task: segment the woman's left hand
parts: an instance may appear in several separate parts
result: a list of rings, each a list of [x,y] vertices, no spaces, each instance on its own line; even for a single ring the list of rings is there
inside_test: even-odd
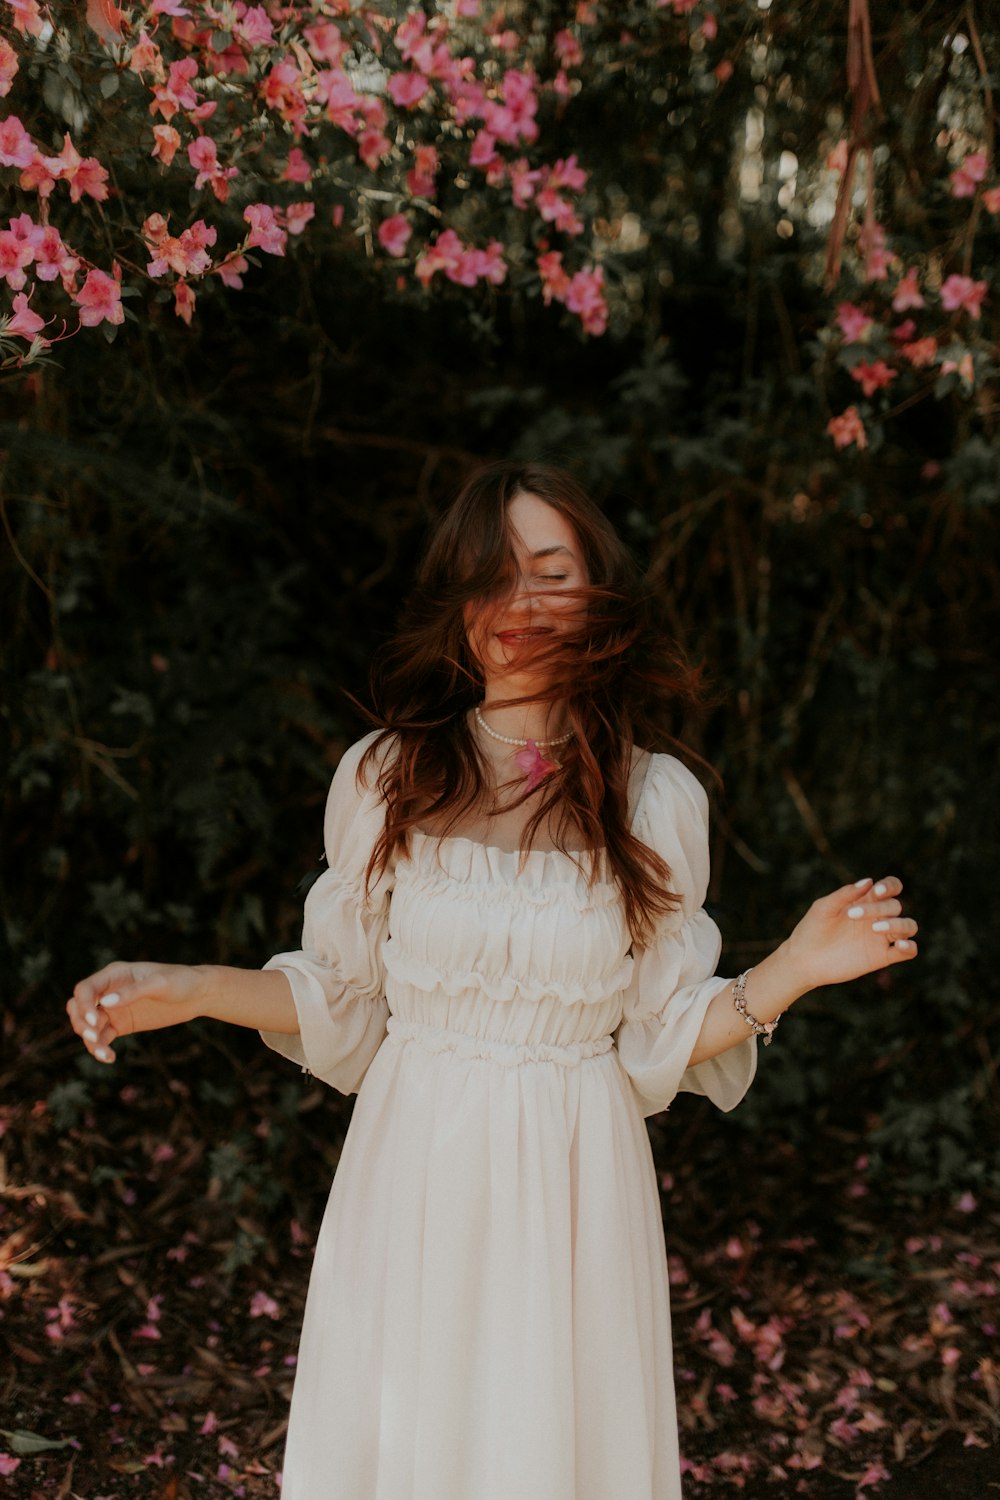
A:
[[[917,957],[918,948],[914,938],[919,926],[912,918],[903,916],[901,902],[902,882],[895,876],[885,876],[876,882],[868,879],[844,887],[815,901],[790,935],[786,944],[787,956],[809,988],[844,982]]]

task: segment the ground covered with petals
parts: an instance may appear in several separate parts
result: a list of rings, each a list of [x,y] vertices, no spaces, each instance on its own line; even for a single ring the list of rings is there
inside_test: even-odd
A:
[[[274,1497],[312,1243],[349,1114],[334,1095],[292,1072],[246,1038],[207,1028],[135,1042],[112,1073],[82,1062],[56,1015],[43,1036],[8,1017],[5,1056],[3,1131],[0,1324],[10,1354],[0,1373],[0,1471],[12,1496],[91,1500],[187,1500],[200,1496]],[[818,1134],[808,1151],[754,1136],[686,1097],[652,1125],[669,1249],[686,1498],[723,1494],[985,1500],[995,1482],[1000,1411],[1000,1205],[963,1194],[949,1202],[918,1202],[870,1178],[861,1131]]]

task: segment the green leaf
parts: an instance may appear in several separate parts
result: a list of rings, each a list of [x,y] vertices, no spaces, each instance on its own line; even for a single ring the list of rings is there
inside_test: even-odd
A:
[[[41,1435],[25,1429],[0,1429],[0,1436],[4,1437],[13,1453],[19,1456],[29,1456],[47,1451],[61,1449],[71,1446],[71,1440],[67,1439],[59,1440],[46,1438]]]

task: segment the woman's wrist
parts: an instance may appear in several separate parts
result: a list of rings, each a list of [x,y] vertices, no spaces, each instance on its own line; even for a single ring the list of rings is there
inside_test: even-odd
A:
[[[790,939],[786,939],[752,970],[747,984],[746,1001],[748,1009],[762,1024],[773,1021],[815,986],[808,969]]]
[[[216,973],[218,966],[207,964],[189,966],[191,979],[190,1012],[188,1019],[205,1019],[212,1018],[211,1000],[213,991],[213,977]]]

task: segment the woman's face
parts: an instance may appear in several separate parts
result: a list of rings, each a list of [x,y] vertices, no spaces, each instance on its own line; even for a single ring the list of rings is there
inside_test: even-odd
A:
[[[586,586],[589,581],[578,538],[571,524],[556,510],[533,494],[520,493],[508,504],[508,516],[517,575],[511,592],[495,603],[466,606],[466,629],[470,647],[481,665],[487,682],[503,678],[513,680],[525,674],[518,667],[519,655],[529,667],[531,643],[573,630],[579,623],[579,598],[575,591]]]

